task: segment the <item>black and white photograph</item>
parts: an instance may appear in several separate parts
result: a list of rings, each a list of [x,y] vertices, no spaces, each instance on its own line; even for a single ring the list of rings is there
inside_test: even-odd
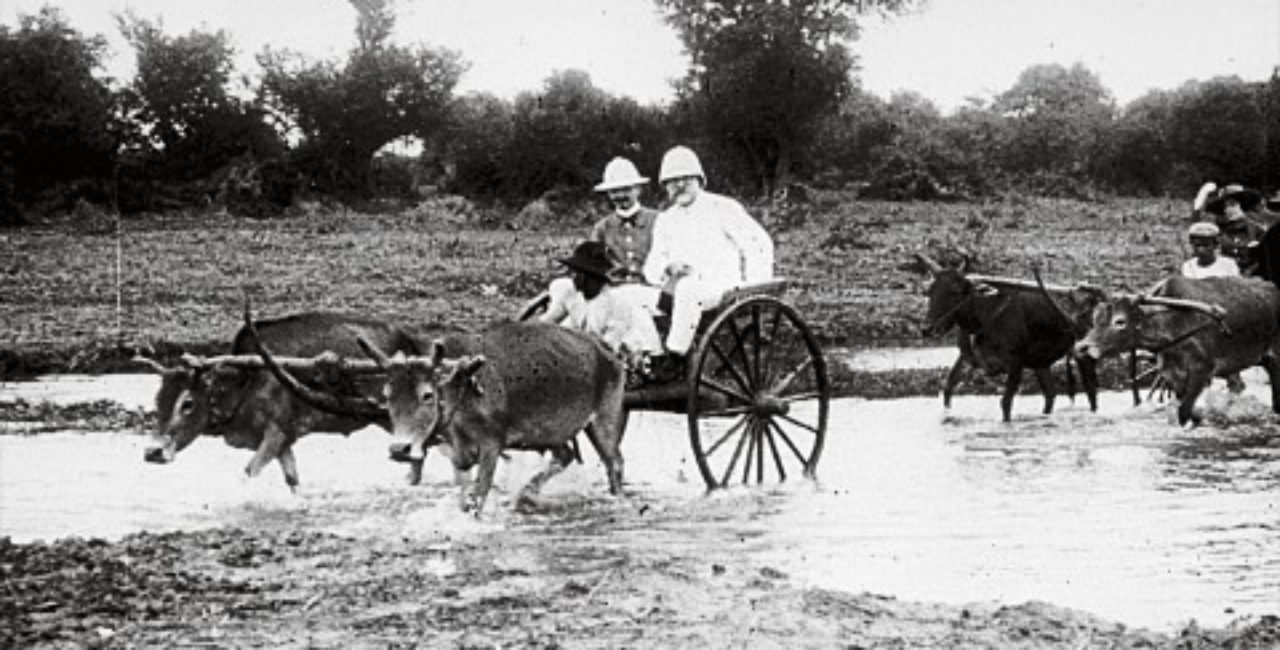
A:
[[[0,648],[913,649],[1280,650],[1280,1],[1242,0],[0,0]]]

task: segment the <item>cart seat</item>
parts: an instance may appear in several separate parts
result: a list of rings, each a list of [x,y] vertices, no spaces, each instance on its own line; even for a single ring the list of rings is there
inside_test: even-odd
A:
[[[750,284],[741,286],[726,292],[717,305],[705,310],[699,323],[698,331],[702,331],[724,309],[745,298],[756,296],[781,296],[789,286],[789,280],[782,278],[777,278],[763,282]],[[671,315],[667,313],[659,313],[654,316],[655,325],[661,337],[665,340],[670,329]]]

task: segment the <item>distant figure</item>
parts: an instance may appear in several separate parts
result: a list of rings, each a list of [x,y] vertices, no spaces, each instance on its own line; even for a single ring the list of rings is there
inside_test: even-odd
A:
[[[1239,276],[1241,271],[1233,258],[1218,255],[1220,231],[1214,224],[1206,222],[1196,222],[1190,228],[1188,234],[1193,256],[1182,264],[1180,271],[1182,276],[1193,279],[1201,279],[1210,277]]]
[[[1213,181],[1204,183],[1198,192],[1193,202],[1192,221],[1199,221],[1205,219],[1205,208],[1208,201],[1219,187]]]
[[[1261,202],[1261,194],[1237,184],[1230,184],[1220,189],[1205,203],[1205,212],[1215,216],[1215,223],[1221,231],[1220,247],[1222,254],[1235,259],[1242,273],[1246,275],[1255,275],[1259,261],[1257,248],[1265,230],[1259,223],[1250,217],[1247,213],[1256,209]]]
[[[1193,257],[1183,263],[1180,270],[1182,276],[1192,279],[1201,279],[1215,277],[1241,276],[1241,272],[1234,258],[1217,255],[1220,233],[1216,225],[1206,222],[1197,222],[1189,228],[1189,240],[1193,250]],[[1245,385],[1239,373],[1233,373],[1225,378],[1229,390],[1237,394],[1243,392]]]

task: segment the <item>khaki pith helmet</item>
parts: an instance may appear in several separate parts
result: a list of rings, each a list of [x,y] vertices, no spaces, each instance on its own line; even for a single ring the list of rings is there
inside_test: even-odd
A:
[[[595,186],[594,190],[598,192],[606,192],[610,190],[642,185],[649,183],[649,178],[641,176],[634,164],[628,159],[620,157],[615,157],[605,167],[602,182]]]
[[[702,183],[706,185],[706,177],[697,155],[688,147],[676,146],[665,153],[660,166],[660,183],[677,178],[695,176],[701,179]]]

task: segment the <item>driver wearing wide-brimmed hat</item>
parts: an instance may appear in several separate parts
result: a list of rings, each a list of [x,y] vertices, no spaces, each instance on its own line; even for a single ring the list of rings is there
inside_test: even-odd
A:
[[[544,322],[556,323],[598,336],[611,350],[629,356],[657,354],[662,350],[662,344],[652,318],[643,307],[623,295],[613,280],[615,267],[604,244],[596,241],[583,241],[576,246],[571,256],[557,261],[569,271],[573,293],[558,301],[553,301],[541,318]]]

